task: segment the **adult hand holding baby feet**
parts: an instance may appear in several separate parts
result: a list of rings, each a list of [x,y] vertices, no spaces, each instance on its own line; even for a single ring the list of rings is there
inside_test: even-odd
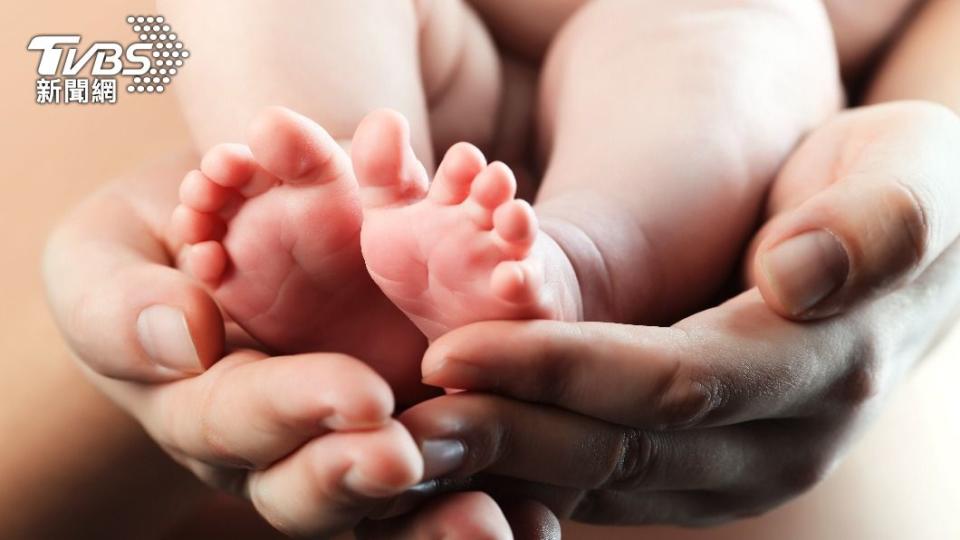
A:
[[[385,380],[360,359],[327,351],[273,357],[244,347],[250,344],[231,323],[224,342],[224,323],[210,295],[192,279],[168,265],[183,246],[163,233],[178,197],[172,179],[182,176],[198,159],[191,154],[157,163],[92,195],[57,228],[48,245],[45,266],[52,309],[91,381],[140,423],[153,441],[208,485],[250,499],[254,511],[287,534],[330,535],[352,527],[375,508],[379,497],[400,493],[423,478],[425,459],[405,428],[391,418],[395,408],[395,394]],[[146,321],[165,349],[149,350],[138,337],[138,320]],[[188,364],[191,358],[172,358],[172,351],[194,349],[194,369],[177,373],[171,366]],[[162,308],[161,314],[180,314],[171,324],[157,326],[156,315],[141,315]],[[173,348],[180,328],[187,343]],[[155,353],[165,353],[161,367]],[[412,333],[423,339],[411,324]]]
[[[467,143],[456,144],[448,151],[428,189],[426,171],[411,149],[407,122],[400,114],[382,109],[367,116],[357,129],[350,151],[361,188],[364,212],[361,244],[368,271],[383,291],[431,340],[454,328],[480,320],[533,319],[579,320],[582,316],[582,303],[575,271],[560,246],[538,228],[536,215],[526,201],[515,199],[516,181],[508,166],[498,161],[488,165],[480,150]]]
[[[450,149],[426,198],[426,170],[412,154],[406,122],[397,112],[373,112],[360,126],[351,145],[359,186],[343,150],[319,125],[287,109],[271,108],[261,114],[249,131],[249,145],[219,145],[205,154],[200,170],[191,171],[184,177],[172,223],[174,235],[192,244],[183,257],[184,266],[208,286],[219,303],[250,334],[274,350],[333,350],[351,353],[368,362],[392,384],[419,379],[419,369],[396,351],[422,351],[423,336],[371,281],[360,254],[360,222],[363,217],[363,249],[376,282],[432,339],[450,328],[485,319],[550,318],[575,320],[580,311],[575,275],[558,245],[539,231],[530,205],[512,198],[517,187],[510,170],[500,162],[488,166],[478,149],[463,143]],[[418,462],[408,451],[409,436],[394,423],[353,434],[358,424],[338,425],[329,426],[346,432],[323,435],[273,466],[239,481],[271,523],[286,532],[302,532],[304,525],[330,531],[375,505],[374,497],[394,494],[413,480]],[[482,494],[464,494],[420,513],[436,527],[462,530],[461,517],[453,525],[450,505],[486,506],[497,512],[471,525],[479,530],[503,529],[503,518],[491,499]],[[224,459],[199,443],[171,442],[174,454],[200,454],[215,462]],[[208,390],[215,410],[238,397],[242,384],[232,384],[230,390]],[[342,473],[346,463],[361,463],[370,468],[374,456],[384,466],[361,479]],[[271,500],[292,489],[321,492],[307,501],[287,501],[281,505]],[[252,372],[254,367],[279,374],[282,364],[295,365],[295,356],[282,361],[258,362],[240,372]],[[295,400],[294,389],[275,392],[273,409],[289,409]],[[346,359],[338,355],[321,355],[315,360],[331,364],[322,368],[332,375]],[[357,397],[366,395],[362,384],[331,376]],[[391,439],[403,452],[391,460],[379,454]],[[224,359],[201,377],[208,379],[236,362]],[[276,376],[262,383],[293,384],[301,378]],[[426,454],[425,477],[442,473]],[[206,463],[191,465],[202,476],[217,477]],[[273,453],[247,461],[259,468],[275,457]],[[292,480],[313,462],[313,479]],[[262,451],[246,441],[242,455]],[[223,432],[231,449],[236,430]],[[200,382],[185,381],[175,385],[185,389]],[[297,412],[298,425],[312,415]],[[346,503],[329,503],[346,494]],[[192,403],[182,396],[171,403]],[[345,488],[332,485],[340,477]]]
[[[345,151],[316,123],[287,109],[273,108],[263,112],[249,129],[249,146],[222,143],[206,153],[200,168],[185,175],[171,225],[173,233],[191,245],[184,258],[187,269],[212,289],[218,302],[245,330],[272,350],[291,352],[332,350],[362,357],[393,383],[414,386],[418,371],[413,365],[424,346],[421,336],[387,296],[432,340],[450,329],[480,320],[536,318],[578,320],[582,311],[576,276],[562,249],[539,229],[530,204],[514,198],[517,184],[509,167],[499,162],[488,165],[478,149],[463,142],[449,149],[427,194],[427,171],[414,155],[405,118],[387,109],[370,114],[360,125],[350,147],[360,189]]]

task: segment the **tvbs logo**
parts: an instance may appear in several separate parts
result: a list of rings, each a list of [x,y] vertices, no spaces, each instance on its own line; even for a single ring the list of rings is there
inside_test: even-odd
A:
[[[119,44],[112,42],[98,42],[91,45],[81,57],[77,60],[78,48],[70,47],[66,49],[66,60],[60,69],[64,49],[59,48],[65,45],[75,45],[80,43],[81,35],[39,35],[32,38],[27,50],[42,51],[37,71],[40,76],[52,76],[60,74],[67,76],[75,76],[93,59],[91,74],[95,76],[115,76],[121,73],[126,76],[142,75],[148,72],[151,60],[149,53],[154,47],[148,43],[133,43],[125,49]],[[135,67],[125,67],[123,59],[138,65]]]
[[[117,77],[127,78],[126,89],[128,93],[163,93],[190,54],[162,16],[128,16],[126,20],[140,39],[125,46],[115,42],[95,42],[81,50],[81,35],[63,34],[34,36],[27,45],[28,50],[41,53],[37,68],[37,104],[104,103],[115,103],[117,98]],[[88,68],[91,78],[76,77]]]

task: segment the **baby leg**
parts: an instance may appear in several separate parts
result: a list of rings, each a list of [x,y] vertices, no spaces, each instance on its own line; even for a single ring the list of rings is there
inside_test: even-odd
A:
[[[362,241],[369,271],[388,296],[432,339],[453,327],[484,319],[549,318],[656,322],[669,320],[709,299],[730,275],[756,219],[765,188],[783,160],[803,134],[836,109],[840,102],[839,82],[829,23],[821,5],[813,0],[634,2],[599,0],[581,9],[557,39],[543,72],[539,118],[540,138],[549,163],[534,214],[513,199],[515,185],[511,172],[501,164],[487,165],[476,149],[456,145],[446,156],[429,194],[396,181],[397,171],[417,169],[403,139],[403,121],[388,114],[374,115],[362,124],[355,140],[355,167],[361,185],[381,187],[379,203],[367,207]],[[356,157],[395,147],[391,154],[378,153],[383,166],[372,170]]]
[[[541,147],[548,164],[535,208],[545,231],[558,241],[573,263],[582,288],[584,314],[587,319],[658,322],[671,320],[708,300],[730,275],[756,219],[767,184],[801,136],[837,109],[842,99],[829,23],[820,3],[810,0],[697,1],[679,0],[675,2],[598,0],[582,8],[561,32],[547,58],[542,79],[538,124]]]
[[[458,137],[484,144],[492,133],[499,93],[497,62],[494,46],[474,13],[459,0],[341,0],[283,3],[260,0],[191,2],[186,0],[160,0],[160,8],[190,47],[192,55],[175,82],[187,120],[201,152],[221,142],[243,142],[246,128],[261,109],[278,104],[296,111],[317,122],[337,140],[348,141],[363,116],[379,106],[397,110],[410,120],[413,148],[428,167],[432,164],[431,128],[446,137]],[[451,110],[468,111],[452,127]],[[444,150],[452,141],[439,141]]]

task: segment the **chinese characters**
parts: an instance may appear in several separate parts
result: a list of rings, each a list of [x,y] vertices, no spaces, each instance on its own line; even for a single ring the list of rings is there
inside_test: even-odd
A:
[[[115,104],[117,100],[117,80],[109,78],[48,78],[44,77],[36,80],[36,103],[41,105],[48,104]]]

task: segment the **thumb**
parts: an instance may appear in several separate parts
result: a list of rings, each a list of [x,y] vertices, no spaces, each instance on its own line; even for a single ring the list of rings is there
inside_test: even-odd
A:
[[[100,193],[81,206],[50,236],[44,256],[44,273],[49,303],[63,335],[82,362],[100,374],[113,378],[144,382],[170,380],[201,372],[218,359],[223,347],[223,320],[216,303],[201,287],[185,274],[167,265],[167,250],[131,204],[116,195]]]
[[[780,193],[782,200],[793,199],[791,208],[773,209],[781,211],[759,235],[751,275],[768,305],[783,316],[795,319],[816,319],[836,314],[861,301],[914,278],[960,236],[960,188],[960,119],[948,109],[918,102],[905,102],[862,109],[842,116],[812,135],[787,163],[777,181],[802,191],[823,178],[830,178],[825,188],[800,200],[794,195]],[[822,175],[821,179],[799,177],[803,175]],[[776,186],[771,203],[776,204]]]

